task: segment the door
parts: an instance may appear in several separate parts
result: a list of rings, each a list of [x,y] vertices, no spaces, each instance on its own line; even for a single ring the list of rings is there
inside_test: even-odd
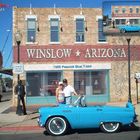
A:
[[[101,118],[102,112],[103,110],[101,106],[90,106],[88,107],[79,107],[79,119],[81,127],[82,128],[95,128],[99,127],[99,126],[101,122]]]

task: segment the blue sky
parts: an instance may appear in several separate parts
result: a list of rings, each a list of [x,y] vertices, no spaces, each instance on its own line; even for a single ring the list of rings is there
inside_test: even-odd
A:
[[[105,0],[0,0],[0,3],[8,4],[11,7],[5,8],[4,7],[4,11],[1,11],[3,9],[0,9],[0,47],[0,51],[2,51],[3,57],[3,67],[7,68],[11,67],[12,62],[13,58],[12,43],[12,8],[13,6],[22,7],[30,7],[30,2],[32,5],[32,7],[53,7],[55,3],[56,7],[68,7],[66,8],[72,7],[76,8],[80,7],[80,4],[82,4],[83,8],[86,7],[91,8],[98,7],[96,8],[102,7],[102,2]],[[140,0],[134,0],[132,1],[136,1],[140,2]],[[113,1],[117,1],[115,0],[110,0]],[[125,0],[126,4],[129,0],[126,2]],[[120,2],[122,0],[118,1]]]

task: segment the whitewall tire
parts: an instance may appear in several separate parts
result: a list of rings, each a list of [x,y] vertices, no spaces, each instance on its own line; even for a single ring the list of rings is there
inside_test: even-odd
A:
[[[120,128],[120,123],[116,122],[105,122],[101,124],[100,129],[104,132],[108,133],[112,133],[117,132]]]
[[[66,133],[68,126],[67,120],[62,117],[53,117],[49,119],[46,124],[46,129],[49,134],[52,135],[56,136],[63,135]]]

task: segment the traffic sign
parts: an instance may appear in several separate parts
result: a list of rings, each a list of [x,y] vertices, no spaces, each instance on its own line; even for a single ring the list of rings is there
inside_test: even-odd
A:
[[[16,74],[20,74],[24,73],[24,65],[20,63],[21,64],[13,64],[13,73]]]

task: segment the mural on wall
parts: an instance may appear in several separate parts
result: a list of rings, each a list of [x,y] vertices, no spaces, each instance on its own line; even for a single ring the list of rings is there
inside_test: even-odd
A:
[[[126,33],[128,33],[132,35],[140,35],[140,6],[138,1],[107,1],[103,3],[103,31],[106,35],[117,34],[115,35],[120,35]]]
[[[71,62],[76,61],[127,61],[127,50],[128,46],[126,45],[105,45],[101,46],[87,45],[82,46],[78,45],[74,47],[70,45],[58,45],[60,46],[55,45],[51,46],[52,45],[45,45],[41,46],[37,45],[39,46],[22,46],[20,47],[20,51],[22,52],[20,56],[21,62],[25,63],[28,62],[62,62],[67,61]],[[131,58],[133,59],[131,60],[140,60],[140,54],[135,52],[140,52],[140,48],[138,45],[134,47],[133,48],[131,52],[132,52],[132,56],[136,56]],[[14,62],[17,62],[17,47],[14,47]]]

